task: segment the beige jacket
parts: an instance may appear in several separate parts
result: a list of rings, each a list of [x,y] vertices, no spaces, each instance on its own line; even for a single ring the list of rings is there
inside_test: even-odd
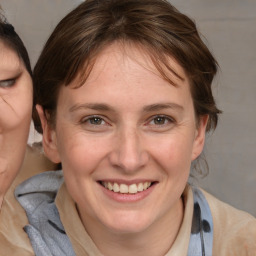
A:
[[[56,169],[56,166],[52,163],[38,150],[30,148],[28,145],[23,165],[19,173],[5,196],[0,214],[0,256],[23,256],[34,255],[33,251],[30,244],[29,240],[25,232],[23,231],[23,227],[27,224],[27,220],[25,212],[16,200],[13,193],[16,186],[25,180],[34,175],[43,171],[52,170]]]

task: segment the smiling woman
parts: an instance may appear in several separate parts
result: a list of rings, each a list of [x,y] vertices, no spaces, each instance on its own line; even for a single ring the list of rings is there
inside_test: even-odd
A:
[[[62,171],[39,174],[24,182],[15,191],[16,197],[27,213],[29,225],[24,227],[32,246],[29,255],[140,255],[192,255],[254,255],[256,248],[256,222],[253,217],[221,202],[200,189],[188,184],[191,163],[198,158],[203,150],[206,133],[217,126],[219,112],[212,95],[211,83],[217,71],[216,61],[200,37],[193,21],[173,7],[167,0],[87,0],[66,16],[57,26],[48,40],[34,69],[35,96],[34,117],[36,128],[43,133],[43,144],[46,155],[55,163],[61,163]]]
[[[1,207],[4,195],[15,177],[22,164],[24,158],[32,112],[32,97],[33,93],[30,64],[27,52],[21,40],[16,33],[11,25],[5,22],[3,17],[0,15],[0,205]]]
[[[193,107],[193,102],[189,88],[189,82],[183,70],[172,58],[168,60],[182,80],[172,77],[177,86],[173,86],[163,79],[150,61],[136,45],[116,42],[107,47],[100,53],[88,78],[83,86],[75,89],[76,81],[68,86],[60,88],[56,112],[55,129],[46,128],[47,124],[42,108],[38,107],[39,112],[43,123],[45,148],[47,155],[55,162],[62,162],[63,169],[67,180],[66,184],[71,195],[77,203],[82,222],[89,232],[97,227],[103,237],[107,237],[108,229],[117,232],[133,233],[142,232],[150,228],[157,231],[161,223],[170,223],[172,230],[165,230],[170,242],[176,234],[182,221],[182,213],[183,205],[180,197],[186,185],[190,168],[190,164],[201,152],[203,145],[205,129],[208,120],[207,116],[201,117],[197,124]],[[91,226],[90,218],[99,219]],[[143,185],[143,191],[137,191]],[[158,225],[154,227],[156,220]]]

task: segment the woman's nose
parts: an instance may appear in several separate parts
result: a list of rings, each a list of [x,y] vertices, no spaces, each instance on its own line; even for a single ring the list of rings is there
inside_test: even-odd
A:
[[[133,173],[139,170],[145,166],[149,160],[149,156],[146,150],[145,146],[141,137],[135,129],[131,130],[126,129],[126,130],[121,132],[116,136],[112,151],[110,154],[110,161],[112,165],[120,169],[124,172],[129,173]]]

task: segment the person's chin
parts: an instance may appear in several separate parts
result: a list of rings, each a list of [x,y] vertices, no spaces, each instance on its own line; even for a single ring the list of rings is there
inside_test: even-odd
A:
[[[101,220],[104,226],[109,230],[114,233],[121,234],[133,234],[142,232],[146,230],[152,224],[153,220],[152,212],[141,209],[139,210],[122,210],[112,211],[107,214],[108,216],[104,215],[106,216]]]

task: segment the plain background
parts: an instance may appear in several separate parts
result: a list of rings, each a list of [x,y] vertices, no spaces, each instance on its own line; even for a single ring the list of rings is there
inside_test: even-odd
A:
[[[217,130],[212,134],[208,136],[205,148],[205,153],[209,166],[209,174],[205,179],[198,178],[194,182],[222,200],[236,207],[247,211],[256,216],[256,168],[254,164],[256,157],[256,31],[256,0],[174,0],[170,2],[180,10],[195,20],[206,43],[216,57],[220,67],[220,71],[214,83],[214,93],[219,108],[223,110]],[[0,0],[2,6],[10,23],[12,23],[23,40],[30,54],[32,65],[34,65],[43,45],[51,32],[61,18],[82,0]],[[38,139],[31,129],[30,141]]]

